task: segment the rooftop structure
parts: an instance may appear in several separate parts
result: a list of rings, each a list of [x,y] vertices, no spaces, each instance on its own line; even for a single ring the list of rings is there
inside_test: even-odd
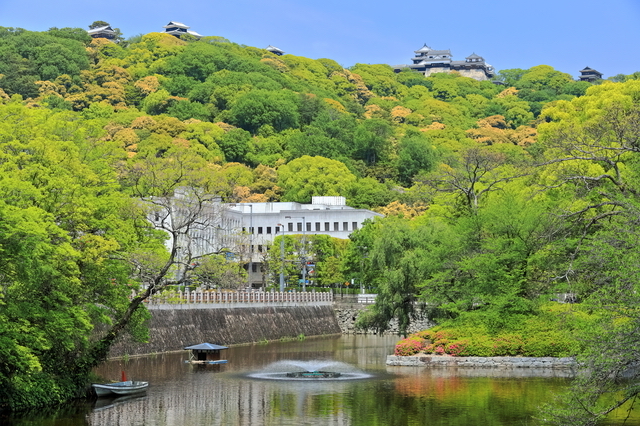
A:
[[[603,74],[594,69],[587,67],[586,67],[582,70],[580,70],[581,76],[580,74],[579,80],[582,81],[586,81],[591,82],[602,79]]]
[[[170,22],[162,28],[165,28],[165,33],[170,34],[179,38],[181,35],[188,34],[198,38],[204,37],[196,32],[189,29],[190,27],[182,23],[174,21]]]
[[[227,363],[227,361],[221,359],[221,351],[229,348],[227,347],[209,343],[204,343],[196,345],[188,346],[183,349],[191,351],[189,362],[194,363],[217,364]]]
[[[285,52],[282,50],[278,48],[271,45],[270,44],[267,48],[266,46],[266,50],[279,56],[283,55]]]
[[[111,27],[110,25],[94,28],[87,31],[89,35],[93,38],[105,38],[111,40],[115,39],[116,33]]]
[[[413,64],[395,66],[394,71],[399,73],[402,69],[409,68],[428,76],[435,73],[457,71],[462,75],[468,77],[481,81],[487,80],[495,76],[495,72],[492,66],[485,62],[484,58],[474,53],[466,57],[464,61],[454,61],[450,50],[436,50],[424,44],[424,46],[414,52],[415,56],[411,60]]]

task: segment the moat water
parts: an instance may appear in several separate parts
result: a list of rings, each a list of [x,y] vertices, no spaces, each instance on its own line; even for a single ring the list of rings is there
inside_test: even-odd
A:
[[[0,418],[0,423],[9,426],[80,426],[125,425],[129,426],[280,425],[437,425],[457,426],[478,425],[535,425],[534,416],[540,404],[551,401],[554,394],[565,388],[570,380],[564,372],[548,370],[541,371],[529,370],[428,369],[417,367],[386,367],[385,361],[399,337],[393,336],[339,336],[229,348],[224,354],[229,363],[218,365],[194,365],[185,363],[189,353],[175,353],[111,361],[100,367],[97,372],[107,380],[119,380],[124,370],[128,379],[150,381],[146,394],[131,397],[109,398],[78,402],[56,410],[47,410]],[[282,373],[297,371],[336,370],[347,378],[312,380],[285,380]],[[623,421],[625,412],[606,425],[640,425],[640,415]]]

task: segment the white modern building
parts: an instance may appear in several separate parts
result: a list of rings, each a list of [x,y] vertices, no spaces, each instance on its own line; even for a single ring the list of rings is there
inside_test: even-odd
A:
[[[237,227],[231,230],[232,235],[244,234],[248,236],[251,255],[251,261],[248,266],[249,270],[249,281],[253,287],[261,287],[263,278],[260,268],[261,257],[273,242],[274,238],[282,232],[286,234],[303,234],[314,235],[321,234],[342,239],[348,239],[350,234],[361,227],[365,220],[384,215],[365,209],[357,209],[346,205],[346,198],[338,195],[327,197],[312,197],[312,204],[302,204],[295,202],[250,203],[226,204],[223,210],[223,222]]]
[[[193,259],[204,255],[216,253],[230,253],[237,261],[245,263],[249,273],[247,285],[256,288],[261,287],[264,281],[261,264],[275,238],[283,232],[287,235],[314,235],[321,234],[348,240],[350,233],[362,227],[365,220],[384,215],[365,209],[357,209],[346,205],[346,198],[341,196],[313,197],[311,205],[294,202],[241,203],[222,203],[220,199],[200,194],[196,191],[180,190],[170,199],[154,203],[157,207],[151,215],[149,220],[158,228],[169,232],[168,246],[176,245],[179,249],[178,254],[178,261],[186,265]],[[173,241],[172,231],[177,240]]]

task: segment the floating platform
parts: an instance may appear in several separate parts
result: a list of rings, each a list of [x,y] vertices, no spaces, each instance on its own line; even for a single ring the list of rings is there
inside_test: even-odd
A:
[[[321,379],[328,378],[336,378],[341,377],[342,374],[338,372],[318,371],[301,371],[299,372],[292,372],[286,373],[286,377],[293,378],[312,378],[310,379],[317,378]]]

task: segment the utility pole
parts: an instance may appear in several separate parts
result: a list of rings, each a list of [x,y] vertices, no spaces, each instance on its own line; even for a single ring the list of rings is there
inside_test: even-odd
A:
[[[285,286],[284,280],[285,260],[285,230],[283,224],[277,224],[281,229],[282,231],[280,247],[281,251],[281,265],[279,281],[280,287],[280,293],[284,292]]]
[[[305,216],[301,216],[302,220],[303,238],[302,244],[303,246],[301,251],[302,263],[302,274],[303,288],[303,292],[307,291],[306,290],[306,221]],[[285,216],[285,218],[291,219],[293,216]]]
[[[253,235],[254,231],[253,226],[253,204],[247,204],[250,209],[250,216],[249,239],[249,253],[248,272],[247,277],[248,283],[248,290],[252,290],[252,282],[251,278],[253,262],[252,263],[253,257]]]
[[[306,223],[304,215],[302,218],[303,220],[303,258],[302,256],[303,264],[302,274],[303,284],[303,292],[306,292],[306,261],[307,263],[306,256]]]

